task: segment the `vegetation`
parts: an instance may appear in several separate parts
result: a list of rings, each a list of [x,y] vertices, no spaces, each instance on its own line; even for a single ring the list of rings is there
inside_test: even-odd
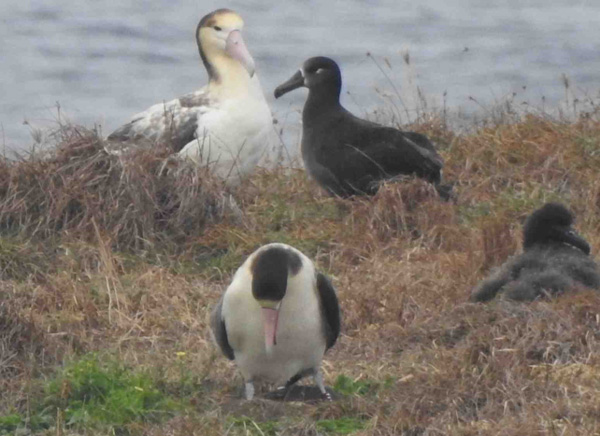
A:
[[[457,203],[442,203],[430,185],[415,179],[385,184],[375,197],[344,200],[325,196],[299,169],[262,170],[241,187],[228,190],[199,169],[188,168],[168,159],[164,151],[140,151],[129,157],[107,155],[96,133],[75,127],[62,127],[53,150],[0,164],[0,434],[265,435],[513,435],[534,434],[587,435],[600,433],[600,293],[585,289],[553,300],[522,304],[499,301],[486,305],[467,302],[471,288],[494,267],[520,248],[522,219],[547,200],[563,201],[576,213],[576,227],[591,243],[595,255],[600,244],[600,124],[597,112],[579,113],[570,121],[545,115],[497,115],[461,134],[447,126],[443,117],[424,111],[411,127],[436,139],[446,163],[445,178],[456,183]],[[207,315],[242,260],[262,243],[284,241],[301,249],[332,277],[339,294],[343,315],[342,335],[323,363],[325,378],[341,397],[332,403],[309,404],[242,400],[242,381],[233,364],[220,356],[210,339]]]
[[[53,425],[59,430],[64,426],[85,431],[96,429],[108,429],[114,432],[129,433],[128,425],[142,421],[156,421],[169,416],[181,406],[169,398],[156,386],[157,380],[145,372],[134,371],[108,357],[101,361],[96,355],[87,355],[69,364],[50,380],[42,383],[43,394],[32,398],[27,416],[15,413],[4,416],[0,421],[0,432],[7,433],[26,427],[34,431],[43,430]]]

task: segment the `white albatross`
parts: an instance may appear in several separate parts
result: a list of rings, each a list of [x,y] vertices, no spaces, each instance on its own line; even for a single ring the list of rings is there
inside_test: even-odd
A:
[[[196,35],[200,56],[209,76],[209,83],[201,89],[176,99],[154,105],[145,111],[133,116],[131,121],[117,129],[107,137],[107,151],[115,155],[139,145],[147,146],[162,142],[170,144],[180,157],[189,159],[200,166],[207,166],[213,173],[222,178],[229,184],[236,184],[252,172],[260,159],[270,152],[275,140],[272,115],[255,72],[255,65],[242,37],[243,19],[236,13],[228,9],[219,9],[203,17],[197,26]]]
[[[320,369],[324,353],[335,344],[340,331],[340,310],[335,290],[326,276],[316,271],[312,261],[295,248],[285,244],[274,243],[259,247],[237,270],[230,285],[213,311],[211,319],[211,328],[214,339],[225,356],[235,361],[245,381],[245,394],[248,401],[254,397],[254,381],[265,381],[280,384],[285,383],[286,390],[304,376],[312,375],[323,397],[331,400],[330,394],[326,391]]]

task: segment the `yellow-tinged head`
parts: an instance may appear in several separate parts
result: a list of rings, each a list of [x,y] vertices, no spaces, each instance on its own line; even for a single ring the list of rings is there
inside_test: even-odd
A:
[[[220,81],[227,69],[235,69],[236,64],[242,66],[251,78],[254,74],[254,61],[245,44],[241,34],[244,24],[242,18],[232,10],[226,9],[218,9],[203,17],[197,27],[196,36],[201,57],[211,81]]]

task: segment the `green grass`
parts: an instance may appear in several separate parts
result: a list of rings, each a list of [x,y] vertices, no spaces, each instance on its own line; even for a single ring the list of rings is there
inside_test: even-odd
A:
[[[42,431],[49,428],[51,425],[52,418],[46,414],[37,414],[29,418],[26,417],[18,413],[0,416],[0,435],[10,435],[14,434],[21,429],[28,429],[34,432],[38,431]]]
[[[102,429],[121,434],[128,434],[127,425],[136,422],[159,422],[172,415],[176,411],[184,408],[183,403],[168,396],[158,387],[160,383],[147,372],[129,368],[111,358],[103,361],[96,354],[89,354],[65,366],[55,377],[46,382],[44,389],[44,398],[39,398],[28,423],[20,414],[11,414],[0,417],[0,433],[9,433],[21,428],[35,430],[59,424],[68,428],[81,429]],[[61,423],[57,423],[57,415],[61,417]]]
[[[334,419],[320,420],[316,422],[316,428],[328,434],[341,435],[346,435],[354,433],[365,428],[365,421],[364,419],[349,417],[343,417],[338,419]]]
[[[395,380],[391,378],[387,378],[383,381],[364,379],[360,379],[354,380],[347,376],[342,374],[337,377],[333,388],[337,393],[348,396],[355,395],[360,396],[373,395],[382,389],[388,388],[392,386]]]
[[[63,409],[65,414],[65,421],[68,426],[97,427],[107,426],[112,427],[121,427],[134,421],[158,421],[167,416],[178,407],[176,402],[168,398],[157,388],[155,380],[147,373],[130,369],[115,361],[101,362],[96,355],[88,355],[68,366],[48,385],[46,403],[53,407]]]
[[[23,419],[20,414],[12,414],[0,417],[0,434],[6,434],[14,432],[17,428],[23,424]]]

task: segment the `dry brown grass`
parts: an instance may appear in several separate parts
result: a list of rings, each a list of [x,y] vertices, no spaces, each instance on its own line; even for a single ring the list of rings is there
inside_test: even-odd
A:
[[[40,391],[40,380],[67,359],[95,350],[159,373],[166,393],[186,400],[189,406],[164,423],[139,423],[126,428],[133,434],[170,435],[274,434],[293,435],[325,435],[324,420],[354,419],[356,435],[600,435],[600,343],[600,294],[587,290],[527,305],[500,301],[485,305],[468,303],[471,288],[495,266],[519,249],[523,217],[547,200],[560,200],[571,206],[577,217],[576,227],[591,243],[594,254],[600,245],[600,123],[589,118],[568,122],[530,116],[515,124],[500,124],[459,136],[432,123],[435,136],[449,140],[443,150],[446,178],[456,182],[457,204],[440,202],[434,189],[417,179],[385,185],[375,197],[344,200],[327,197],[299,170],[261,171],[233,194],[243,217],[240,222],[226,219],[230,210],[201,204],[221,205],[224,191],[158,171],[164,160],[143,155],[131,169],[112,157],[102,156],[96,138],[85,135],[69,142],[46,163],[38,160],[10,163],[1,183],[0,219],[4,230],[26,229],[36,236],[27,245],[12,237],[0,247],[0,262],[12,262],[2,277],[3,297],[0,301],[1,391],[9,393],[0,400],[0,414],[23,409]],[[301,404],[241,400],[242,382],[233,365],[215,351],[207,331],[208,313],[242,259],[260,245],[274,240],[290,243],[305,251],[333,278],[344,314],[342,336],[323,364],[328,385],[343,375],[364,388],[333,403]],[[165,222],[148,213],[160,192],[170,193],[169,203],[183,209],[182,216],[168,215]],[[155,256],[134,250],[141,239],[154,243]],[[69,195],[87,207],[67,207]],[[175,249],[167,239],[182,241],[186,250]],[[187,377],[184,395],[179,390],[183,370]],[[74,165],[68,168],[69,152],[75,153]],[[116,182],[124,176],[130,183]]]
[[[201,233],[208,224],[237,217],[237,207],[221,183],[209,175],[206,169],[184,165],[168,158],[170,152],[168,147],[151,150],[141,150],[121,157],[108,154],[96,132],[73,126],[63,126],[52,136],[58,138],[58,144],[45,153],[37,153],[18,160],[0,159],[0,228],[3,232],[21,234],[34,239],[65,237],[88,241],[96,240],[96,225],[117,249],[148,248],[157,243],[181,243],[190,237]]]

